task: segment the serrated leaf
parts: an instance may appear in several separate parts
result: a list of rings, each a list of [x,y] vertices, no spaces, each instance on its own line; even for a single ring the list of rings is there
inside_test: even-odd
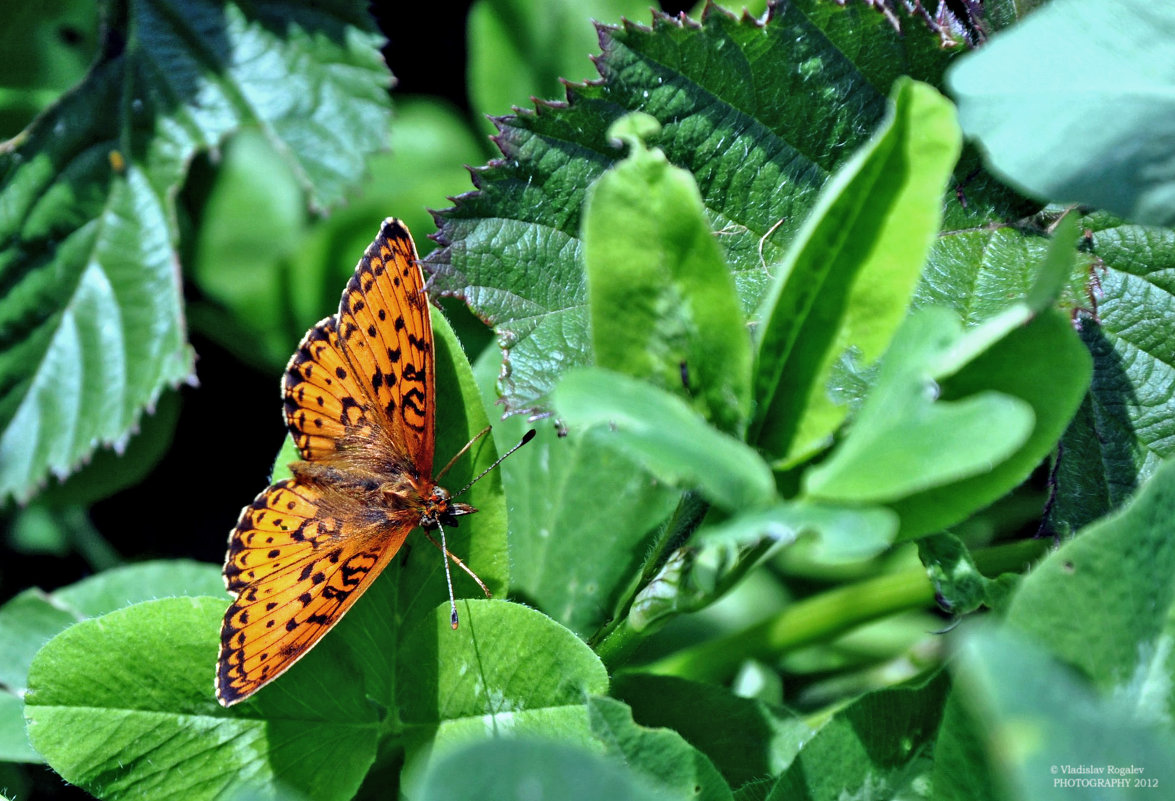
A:
[[[278,781],[315,798],[350,799],[374,758],[377,734],[375,709],[367,702],[361,683],[354,681],[356,666],[337,651],[314,650],[265,694],[233,710],[222,709],[212,693],[212,680],[225,601],[207,598],[175,598],[141,603],[73,626],[40,650],[30,670],[26,710],[31,743],[66,780],[108,799],[213,799],[240,790],[260,791]]]
[[[185,3],[182,13],[163,0],[143,0],[112,11],[104,54],[82,83],[36,120],[0,158],[0,469],[0,496],[29,497],[48,472],[63,476],[99,444],[121,443],[144,407],[152,405],[162,388],[190,376],[193,356],[185,343],[173,197],[193,156],[244,123],[257,123],[286,154],[316,205],[334,204],[362,169],[362,156],[383,144],[387,120],[387,75],[364,5],[344,0],[328,7],[262,7],[209,3]],[[250,57],[264,49],[267,59]]]
[[[500,119],[497,141],[505,156],[474,174],[478,191],[460,198],[457,207],[440,214],[440,248],[429,261],[438,288],[462,295],[481,316],[493,324],[508,354],[502,384],[509,410],[541,407],[561,371],[588,361],[586,295],[579,232],[584,190],[620,156],[607,144],[606,127],[629,110],[656,116],[665,130],[658,143],[670,162],[695,175],[710,223],[731,264],[744,310],[754,307],[769,279],[767,266],[776,262],[803,220],[822,182],[865,140],[884,113],[884,93],[902,72],[935,82],[946,59],[935,38],[916,28],[900,38],[873,10],[804,0],[775,6],[765,24],[709,5],[701,23],[655,15],[653,29],[627,24],[621,29],[604,29],[600,83],[570,88],[568,106],[541,105],[536,111]],[[953,225],[974,225],[1005,201],[977,179],[966,210],[947,213]]]
[[[1093,357],[1093,376],[1089,393],[1063,440],[1056,472],[1057,496],[1048,522],[1061,534],[1071,532],[1119,507],[1168,458],[1175,456],[1175,352],[1172,348],[1170,332],[1175,329],[1175,283],[1168,277],[1175,262],[1175,232],[1113,223],[1092,232],[1092,248],[1101,263],[1086,273],[1091,297],[1083,299],[1088,312],[1077,312],[1081,338]]]
[[[1092,0],[1071,0],[1047,5],[1010,30],[992,38],[982,50],[960,61],[949,73],[949,86],[959,101],[960,117],[967,134],[980,140],[994,168],[1025,191],[1049,202],[1080,202],[1112,210],[1141,223],[1168,225],[1175,221],[1171,200],[1175,195],[1171,157],[1175,136],[1171,73],[1175,68],[1175,8],[1142,0],[1127,0],[1109,5]],[[1091,129],[1086,122],[1093,117],[1101,122]],[[1024,75],[1037,76],[1026,85]]]
[[[744,443],[711,427],[681,399],[629,377],[598,368],[581,368],[566,375],[559,384],[555,396],[556,409],[569,425],[598,428],[598,443],[619,449],[659,479],[671,485],[688,489],[696,487],[709,501],[729,510],[739,510],[766,505],[776,498],[772,473],[755,451]]]

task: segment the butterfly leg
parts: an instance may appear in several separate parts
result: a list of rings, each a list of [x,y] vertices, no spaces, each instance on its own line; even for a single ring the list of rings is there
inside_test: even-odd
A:
[[[459,558],[450,552],[439,543],[428,531],[424,531],[425,535],[432,544],[438,548],[449,559],[469,575],[479,586],[483,591],[487,598],[492,598],[492,593],[481,579]]]

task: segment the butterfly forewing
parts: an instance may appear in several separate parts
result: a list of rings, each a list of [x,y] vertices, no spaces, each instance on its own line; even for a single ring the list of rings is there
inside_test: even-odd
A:
[[[338,314],[320,322],[308,332],[288,365],[283,381],[286,422],[304,461],[290,465],[295,477],[273,484],[244,510],[230,537],[225,569],[226,586],[235,599],[224,619],[216,680],[217,696],[227,706],[244,699],[289,668],[332,628],[388,563],[425,512],[421,496],[431,495],[434,445],[433,340],[424,281],[410,236],[399,221],[388,219],[359,264],[342,297]]]
[[[369,247],[343,294],[338,319],[340,343],[356,374],[355,379],[372,402],[375,412],[381,414],[383,427],[392,437],[396,448],[405,451],[421,476],[431,477],[434,447],[433,364],[431,320],[423,277],[412,240],[401,224],[385,225],[380,237]]]

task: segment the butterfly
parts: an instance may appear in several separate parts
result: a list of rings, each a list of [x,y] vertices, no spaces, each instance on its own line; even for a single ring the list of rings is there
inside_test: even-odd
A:
[[[458,517],[476,512],[472,506],[458,502],[433,479],[435,399],[433,336],[424,279],[409,231],[399,220],[388,218],[343,291],[338,312],[309,329],[283,374],[284,418],[302,460],[289,465],[293,477],[272,484],[244,509],[230,536],[224,572],[227,589],[234,598],[223,619],[215,685],[217,698],[224,707],[244,700],[285,672],[329,631],[365,591],[402,546],[410,531],[419,526],[444,555],[454,629],[457,623],[448,558],[475,578],[489,597],[489,590],[444,544],[444,526],[456,526]],[[440,544],[427,532],[440,530]]]

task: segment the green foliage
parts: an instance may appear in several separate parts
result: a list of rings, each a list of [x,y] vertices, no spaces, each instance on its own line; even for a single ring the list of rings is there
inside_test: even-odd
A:
[[[567,85],[566,99],[493,119],[503,157],[473,170],[476,189],[437,215],[440,248],[427,258],[433,296],[455,295],[492,327],[501,348],[477,348],[476,320],[435,310],[438,465],[505,410],[513,413],[453,465],[444,485],[461,489],[539,419],[537,437],[461,497],[480,510],[448,534],[448,546],[482,576],[494,599],[455,569],[460,626],[452,630],[441,556],[415,534],[329,636],[272,685],[227,710],[212,695],[224,596],[219,566],[167,559],[117,567],[53,592],[24,588],[0,607],[0,763],[41,763],[98,798],[764,798],[1044,798],[1076,765],[1142,766],[1135,778],[1171,786],[1175,517],[1172,234],[1095,212],[1041,208],[1004,187],[964,145],[961,132],[979,136],[997,164],[1044,201],[1083,199],[1147,222],[1162,221],[1165,151],[1116,93],[1136,85],[1160,99],[1167,85],[1134,48],[1116,48],[1089,104],[1066,93],[1066,110],[1107,120],[1095,137],[1025,135],[1060,95],[1042,83],[992,120],[1041,55],[1098,53],[1104,28],[1080,0],[1058,1],[1021,26],[1009,4],[992,4],[992,43],[946,70],[964,44],[914,18],[820,0],[773,4],[760,19],[708,5],[699,19],[653,15],[651,28],[631,4],[482,2],[470,14],[469,92],[479,110],[498,114],[586,75],[584,53],[599,38],[598,81]],[[152,1],[106,5],[90,71],[81,71],[89,36],[4,76],[35,93],[0,109],[26,127],[0,154],[0,496],[30,499],[50,474],[66,476],[99,445],[131,443],[122,457],[104,454],[15,517],[15,533],[47,554],[70,548],[53,525],[89,526],[88,505],[149,475],[177,424],[174,404],[131,434],[142,413],[193,369],[184,321],[273,380],[306,327],[329,311],[380,219],[393,213],[425,232],[424,208],[464,189],[461,165],[487,159],[474,122],[431,98],[398,99],[392,122],[376,29],[362,3],[170,6]],[[194,465],[152,519],[160,538],[211,491],[234,443],[215,440],[218,462]],[[21,6],[13,30],[35,42],[58,23]],[[1126,127],[1144,145],[1108,159]],[[1113,798],[1119,787],[1066,787],[1066,792]],[[93,545],[90,564],[119,561],[115,548]],[[962,111],[939,93],[948,73]],[[1160,61],[1173,45],[1156,24]],[[288,442],[273,475],[288,475]]]

